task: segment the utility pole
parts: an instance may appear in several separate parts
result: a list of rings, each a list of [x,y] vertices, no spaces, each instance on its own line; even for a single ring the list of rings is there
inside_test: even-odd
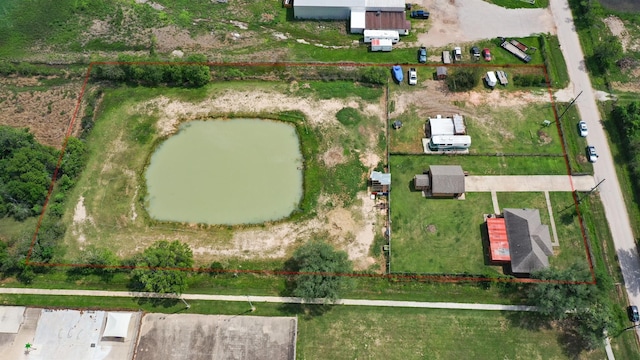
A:
[[[606,179],[602,179],[601,181],[596,184],[593,188],[584,195],[587,196],[593,193]],[[577,195],[577,193],[576,191],[577,203],[580,204],[582,200],[582,198]]]
[[[575,102],[582,93],[584,91],[581,91],[569,104],[565,109],[561,115],[559,116],[557,121],[561,121],[560,120],[568,110]]]
[[[256,310],[255,306],[253,306],[250,300],[250,298],[247,294],[247,298],[250,306],[250,311],[253,312]]]

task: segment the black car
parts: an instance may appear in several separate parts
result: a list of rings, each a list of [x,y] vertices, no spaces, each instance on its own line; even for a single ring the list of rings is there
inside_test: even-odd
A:
[[[422,19],[428,19],[430,15],[431,14],[427,11],[421,10],[417,10],[415,11],[411,11],[410,16],[411,18]]]
[[[477,46],[473,46],[471,49],[471,53],[474,59],[476,59],[476,60],[480,58],[480,51],[478,47]]]
[[[420,49],[418,51],[418,59],[419,63],[426,63],[427,61],[427,51],[426,47],[420,47]]]
[[[638,307],[634,305],[632,305],[627,308],[627,311],[629,319],[629,320],[635,323],[640,321],[640,315],[638,311]]]

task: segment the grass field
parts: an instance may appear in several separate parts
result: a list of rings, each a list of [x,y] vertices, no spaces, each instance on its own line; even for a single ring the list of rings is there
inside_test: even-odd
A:
[[[490,193],[467,193],[464,200],[442,199],[425,199],[420,192],[411,192],[410,183],[415,174],[420,174],[432,163],[429,156],[392,156],[391,161],[391,168],[394,175],[394,190],[392,198],[392,235],[391,267],[393,272],[437,273],[454,274],[497,274],[498,268],[486,266],[483,251],[481,228],[484,214],[494,213]],[[554,215],[560,246],[556,251],[556,256],[550,258],[550,263],[559,268],[564,268],[573,263],[586,261],[586,255],[571,193],[549,193]],[[532,208],[540,210],[541,223],[551,225],[544,194],[539,192],[498,193],[498,202],[501,210],[505,208]]]

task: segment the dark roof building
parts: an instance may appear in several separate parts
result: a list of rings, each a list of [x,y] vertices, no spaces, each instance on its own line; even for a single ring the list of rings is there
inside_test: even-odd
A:
[[[503,209],[504,216],[509,246],[509,253],[511,260],[511,268],[513,273],[518,274],[529,274],[535,271],[544,269],[549,266],[548,256],[554,255],[548,226],[541,224],[539,210],[535,209]]]
[[[430,185],[429,176],[426,174],[419,174],[414,176],[414,189],[417,190],[428,190]]]
[[[407,34],[411,28],[411,24],[409,20],[407,20],[405,12],[374,11],[367,11],[365,17],[366,30],[395,30],[402,34]]]
[[[461,195],[465,192],[465,174],[460,165],[431,165],[429,168],[430,183],[432,196],[450,196],[457,197]]]

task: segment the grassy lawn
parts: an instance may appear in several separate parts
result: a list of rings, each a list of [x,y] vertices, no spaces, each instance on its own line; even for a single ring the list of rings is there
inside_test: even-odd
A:
[[[300,317],[297,354],[299,359],[436,359],[541,359],[601,359],[604,355],[603,350],[581,355],[581,350],[567,345],[566,339],[554,329],[547,328],[531,314],[436,310],[349,308],[337,307],[321,316],[308,319]]]
[[[586,138],[580,137],[577,125],[580,120],[580,116],[577,107],[573,106],[567,110],[560,122],[566,144],[566,150],[568,155],[569,163],[573,173],[593,173],[593,166],[587,159],[585,155],[585,149],[588,144]],[[565,111],[567,104],[558,104],[559,115]]]
[[[489,270],[484,264],[480,228],[485,213],[493,213],[490,193],[466,193],[466,200],[436,199],[426,199],[418,192],[410,192],[410,182],[415,174],[421,174],[428,164],[418,161],[409,163],[404,160],[408,157],[402,157],[400,162],[396,162],[396,157],[391,157],[391,167],[394,178],[394,188],[391,201],[392,235],[391,268],[393,272],[438,273],[458,274],[465,273],[481,274]]]
[[[392,155],[390,160],[392,167],[397,166],[415,168],[419,170],[416,174],[420,173],[430,165],[461,165],[465,171],[468,171],[470,175],[527,175],[531,174],[544,175],[567,175],[567,170],[564,158],[560,157],[538,157],[516,156],[480,156],[458,155]],[[394,167],[392,171],[396,170]]]

